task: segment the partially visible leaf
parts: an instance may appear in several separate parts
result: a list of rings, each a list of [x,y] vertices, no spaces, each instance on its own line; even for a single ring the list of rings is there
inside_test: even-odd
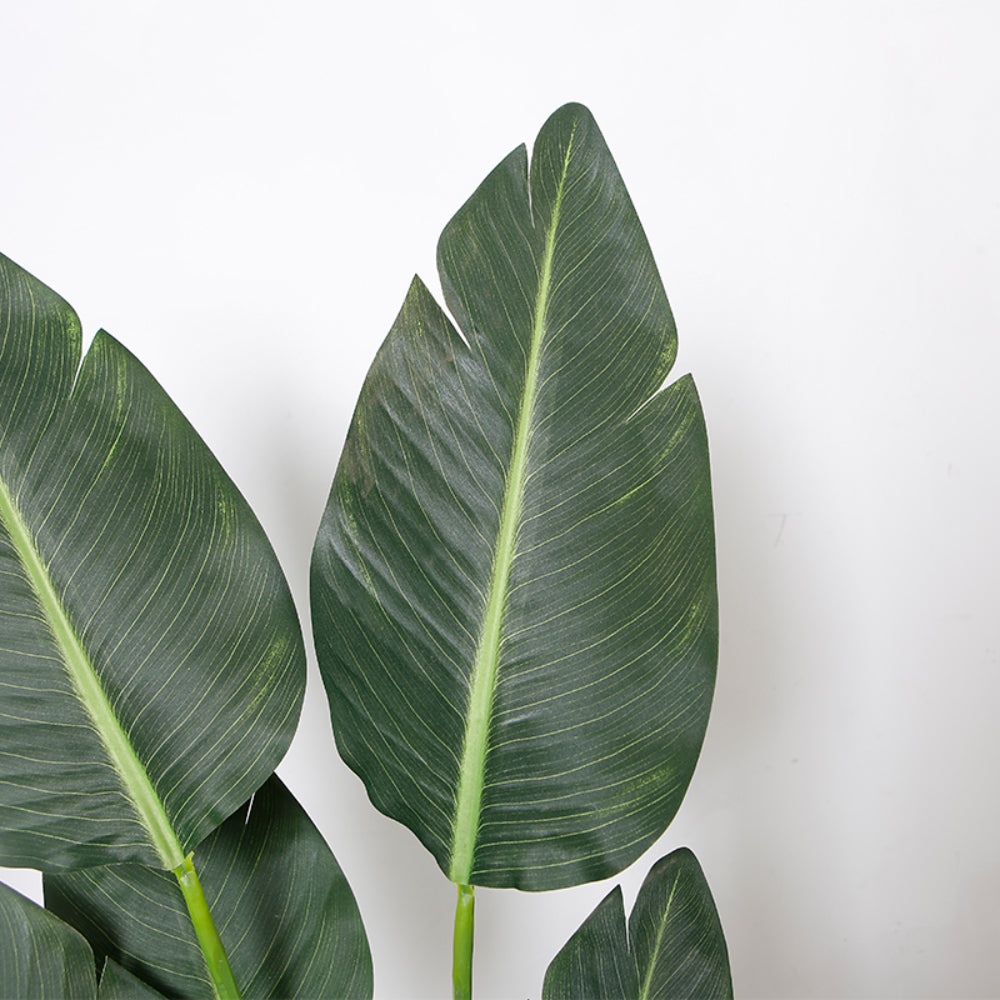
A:
[[[0,996],[6,1000],[93,1000],[97,995],[94,955],[85,939],[75,930],[53,915],[0,882]]]
[[[579,1000],[590,997],[605,1000],[633,1000],[638,994],[638,980],[635,960],[629,951],[621,889],[616,886],[603,900],[552,961],[546,973],[543,990],[544,1000]]]
[[[305,659],[297,616],[286,582],[260,524],[207,447],[144,367],[110,335],[99,332],[80,367],[81,335],[78,319],[67,302],[5,257],[0,258],[0,864],[52,870],[124,861],[172,867],[264,781],[283,755],[294,732],[304,688]]]
[[[253,797],[197,848],[196,856],[200,880],[244,999],[370,997],[372,992],[371,959],[363,924],[349,885],[321,835],[279,779],[273,776]],[[167,873],[140,865],[116,865],[45,877],[45,904],[84,933],[99,956],[108,956],[164,995],[211,999],[212,988],[176,881]]]
[[[98,1000],[163,1000],[163,995],[144,983],[112,960],[108,959],[105,964],[100,980],[98,991]]]
[[[727,945],[711,892],[698,861],[690,850],[682,847],[658,861],[644,880],[629,919],[629,940],[636,959],[641,988],[639,994],[642,1000],[680,1000],[685,997],[706,1000],[729,1000],[733,995]]]
[[[602,901],[549,964],[543,988],[543,1000],[595,1000],[609,996],[625,1000],[731,1000],[733,994],[727,946],[711,893],[696,857],[684,847],[659,860],[644,879],[626,928],[620,892],[617,887]],[[620,986],[631,975],[628,987]]]
[[[455,325],[416,278],[365,380],[313,552],[311,601],[316,645],[339,750],[380,810],[411,827],[450,878],[460,884],[550,889],[608,877],[624,868],[660,836],[679,806],[698,758],[713,693],[717,647],[717,607],[707,438],[697,393],[688,375],[661,389],[677,352],[673,318],[646,238],[605,140],[587,109],[567,104],[539,132],[530,165],[521,146],[499,164],[444,229],[437,252],[444,295]]]

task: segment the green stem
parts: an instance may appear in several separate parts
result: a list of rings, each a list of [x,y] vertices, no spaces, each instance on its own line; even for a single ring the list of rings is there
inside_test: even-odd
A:
[[[181,865],[173,870],[182,891],[204,958],[207,970],[211,979],[216,1000],[242,1000],[224,948],[208,906],[199,878],[193,864],[193,855],[189,854]]]
[[[453,961],[453,990],[454,1000],[472,1000],[472,967],[474,924],[474,886],[457,885],[458,893],[455,921]]]

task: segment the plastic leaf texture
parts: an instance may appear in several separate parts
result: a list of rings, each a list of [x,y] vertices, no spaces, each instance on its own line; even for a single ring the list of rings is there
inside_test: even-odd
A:
[[[253,797],[198,847],[196,857],[201,881],[244,1000],[262,1000],[273,997],[323,1000],[372,997],[372,965],[367,939],[354,896],[336,860],[311,821],[278,778],[272,777]],[[169,873],[138,865],[115,865],[45,877],[45,905],[83,933],[99,957],[107,957],[151,988],[169,996],[212,999],[212,987],[177,884]]]
[[[731,1000],[733,993],[726,943],[711,893],[695,856],[687,849],[678,849],[655,864],[642,885],[626,928],[621,892],[617,887],[603,900],[552,961],[546,973],[542,1000],[593,1000],[600,997],[621,1000]]]
[[[0,997],[39,1000],[95,1000],[97,993],[93,952],[83,937],[56,917],[5,885],[0,884]]]
[[[82,362],[79,319],[63,299],[6,258],[0,257],[0,785],[0,864],[55,870],[129,860],[170,868],[257,789],[282,758],[296,726],[304,687],[304,651],[294,605],[273,551],[253,513],[214,457],[146,369],[110,335],[99,332]]]
[[[98,1000],[161,1000],[162,995],[109,959],[105,964],[101,977],[98,992]]]
[[[673,318],[643,230],[601,133],[586,108],[568,104],[548,119],[537,139],[530,165],[524,146],[505,157],[450,222],[438,242],[438,265],[450,319],[417,278],[367,375],[312,555],[313,629],[339,750],[380,810],[411,827],[455,883],[549,889],[607,877],[627,866],[663,832],[682,799],[700,751],[713,691],[717,650],[717,608],[707,439],[697,393],[687,375],[663,388],[677,349]]]

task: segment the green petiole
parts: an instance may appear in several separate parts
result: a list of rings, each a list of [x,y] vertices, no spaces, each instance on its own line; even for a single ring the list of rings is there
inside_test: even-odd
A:
[[[225,951],[210,911],[199,879],[193,864],[193,854],[188,854],[183,863],[173,870],[182,892],[204,957],[216,1000],[242,1000]]]
[[[454,1000],[471,1000],[472,992],[472,970],[474,919],[474,886],[457,885],[458,893],[455,921],[453,959],[453,992]]]

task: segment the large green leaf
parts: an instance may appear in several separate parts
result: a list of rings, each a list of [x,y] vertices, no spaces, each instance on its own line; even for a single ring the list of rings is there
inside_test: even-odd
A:
[[[296,724],[304,686],[304,652],[293,602],[269,543],[248,506],[199,437],[142,365],[108,334],[100,332],[80,366],[81,334],[76,314],[60,297],[5,258],[0,259],[0,864],[55,869],[128,860],[170,867],[263,783],[286,749]]]
[[[557,111],[540,131],[529,170],[523,146],[497,167],[446,227],[437,252],[445,298],[464,338],[417,279],[364,384],[314,550],[311,588],[314,632],[340,753],[363,778],[375,806],[413,829],[454,882],[545,889],[610,876],[632,861],[662,833],[681,801],[699,754],[713,691],[717,644],[714,543],[706,433],[693,381],[687,376],[660,390],[677,349],[673,320],[647,241],[604,140],[586,109],[572,104]]]
[[[550,964],[544,981],[543,1000],[590,1000],[613,997],[622,1000],[731,1000],[733,995],[727,947],[712,896],[696,857],[684,847],[661,859],[651,870],[641,887],[626,928],[620,890],[616,887],[589,916]]]
[[[51,914],[0,882],[0,997],[10,1000],[93,1000],[97,995],[94,956],[85,939],[76,931]]]
[[[367,939],[352,891],[324,839],[276,776],[196,849],[200,879],[244,999],[372,997],[372,965]],[[129,863],[45,876],[45,905],[86,935],[98,957],[108,957],[164,995],[211,999],[214,993],[177,883],[167,872]]]

